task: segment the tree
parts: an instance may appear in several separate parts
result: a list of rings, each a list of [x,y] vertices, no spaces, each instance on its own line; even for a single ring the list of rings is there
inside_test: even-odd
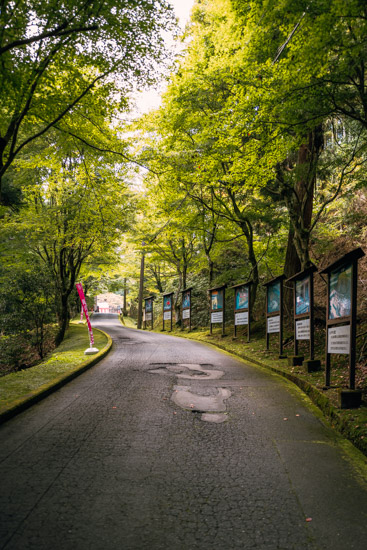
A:
[[[117,173],[114,164],[101,166],[97,159],[77,147],[60,161],[56,158],[51,169],[45,154],[43,177],[38,176],[26,194],[26,205],[17,216],[11,216],[8,223],[24,240],[32,252],[46,267],[54,283],[59,330],[55,340],[58,345],[62,340],[69,321],[69,301],[82,267],[87,261],[97,257],[103,263],[107,263],[110,255],[116,253],[121,232],[126,229],[132,210],[131,200],[125,184],[121,181],[122,169]],[[34,175],[32,162],[28,170]]]
[[[25,0],[16,3],[5,0],[1,4],[0,21],[0,204],[11,204],[12,199],[11,186],[2,187],[5,175],[9,172],[15,160],[28,150],[29,145],[53,129],[76,136],[85,144],[101,149],[100,140],[104,132],[100,125],[101,116],[111,121],[117,110],[126,109],[127,93],[131,92],[134,85],[141,86],[144,82],[151,81],[156,72],[157,61],[163,58],[163,41],[161,30],[172,24],[172,11],[165,0],[125,0],[97,2],[87,2],[83,0],[69,0],[61,3],[55,0],[32,2]],[[97,134],[99,139],[89,139]]]

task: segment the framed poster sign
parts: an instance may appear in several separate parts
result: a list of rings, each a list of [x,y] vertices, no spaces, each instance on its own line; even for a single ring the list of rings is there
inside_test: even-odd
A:
[[[209,289],[210,298],[210,334],[212,334],[212,328],[213,324],[222,324],[222,337],[225,333],[225,291],[226,285],[221,285],[223,286]]]
[[[314,355],[314,274],[318,269],[312,264],[310,267],[288,279],[287,282],[293,282],[294,327],[294,356],[289,358],[290,365],[299,365],[303,364],[306,368],[308,372],[312,372],[320,370],[321,366],[320,360],[315,360]],[[304,355],[299,355],[299,341],[309,341],[309,359],[304,361]]]
[[[170,292],[163,295],[163,326],[162,331],[165,331],[165,321],[170,321],[170,331],[172,331],[172,323],[173,321],[172,317],[173,297],[174,293]]]
[[[184,328],[184,324],[185,320],[188,320],[189,331],[191,331],[191,294],[192,288],[187,288],[182,291],[182,331]]]
[[[283,351],[283,282],[285,278],[284,274],[277,277],[265,283],[266,291],[266,348],[268,351],[270,340],[269,335],[274,333],[279,334],[279,358],[284,358]]]
[[[147,322],[151,322],[151,328],[153,328],[153,324],[154,320],[153,315],[153,295],[149,297],[144,299],[145,303],[144,312],[144,328],[146,328],[147,324]]]
[[[246,282],[230,287],[234,289],[234,338],[238,337],[237,336],[237,328],[241,326],[247,326],[247,341],[250,342],[250,316],[251,318],[250,309],[250,288],[253,283],[251,280]]]
[[[352,407],[358,407],[361,402],[361,392],[355,388],[356,342],[357,308],[358,266],[358,261],[366,254],[360,247],[346,254],[330,265],[321,272],[327,274],[328,278],[327,305],[327,334],[325,369],[325,386],[330,388],[331,378],[331,355],[336,354],[342,354],[349,355],[349,393],[341,390],[339,394],[341,408]]]

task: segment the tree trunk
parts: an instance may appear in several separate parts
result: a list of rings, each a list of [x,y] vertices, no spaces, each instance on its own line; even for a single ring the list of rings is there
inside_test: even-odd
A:
[[[56,346],[60,345],[64,338],[69,322],[68,300],[68,296],[64,294],[61,296],[58,310],[58,331],[55,338],[55,342]]]

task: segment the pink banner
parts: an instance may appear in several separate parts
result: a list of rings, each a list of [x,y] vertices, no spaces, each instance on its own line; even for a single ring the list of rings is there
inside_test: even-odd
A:
[[[94,338],[89,316],[86,302],[83,289],[82,284],[78,283],[76,286],[81,302],[82,306],[87,322],[87,324],[90,336],[90,342],[92,348],[94,344]]]

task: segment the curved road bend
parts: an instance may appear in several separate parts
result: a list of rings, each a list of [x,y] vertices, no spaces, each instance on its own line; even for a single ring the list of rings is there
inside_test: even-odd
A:
[[[122,327],[114,316],[100,315],[94,317],[94,325],[110,333],[114,340],[113,351],[102,362],[40,403],[3,425],[0,431],[1,488],[0,548],[23,550],[194,550],[229,550],[234,549],[281,550],[346,550],[366,548],[366,527],[367,493],[362,481],[331,430],[312,413],[301,394],[278,377],[260,369],[251,367],[210,347],[192,341]]]

